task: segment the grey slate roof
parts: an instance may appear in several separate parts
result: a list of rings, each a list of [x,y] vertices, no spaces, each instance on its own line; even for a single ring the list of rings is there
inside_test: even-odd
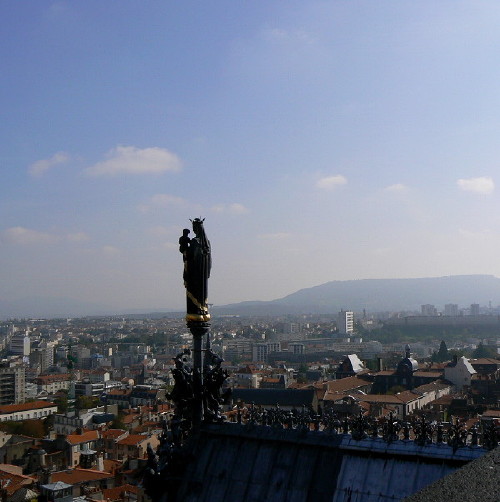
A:
[[[73,485],[68,484],[62,481],[56,481],[58,482],[41,485],[42,488],[53,491],[60,490],[68,488],[72,488]]]
[[[381,439],[355,441],[350,435],[290,430],[261,426],[245,426],[227,423],[205,427],[194,441],[191,452],[193,460],[185,472],[178,496],[184,502],[258,502],[383,502],[400,500],[457,469],[472,459],[484,455],[485,451],[480,448],[460,448],[455,452],[449,445],[439,444],[421,447],[410,441],[397,441],[387,443]],[[418,499],[436,501],[447,500],[439,497],[432,499]]]
[[[407,502],[450,501],[456,500],[462,502],[500,502],[500,446],[494,450],[464,466],[460,469],[428,486],[417,493],[404,499]]]
[[[304,405],[312,405],[315,397],[315,389],[233,389],[232,394],[233,403],[239,400],[247,404],[255,403],[256,405],[271,406],[278,404],[281,406],[293,406],[299,409]]]

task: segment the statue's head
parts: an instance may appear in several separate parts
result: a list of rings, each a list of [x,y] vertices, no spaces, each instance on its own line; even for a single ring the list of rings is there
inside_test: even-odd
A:
[[[204,219],[198,218],[193,219],[195,220],[191,220],[192,222],[193,231],[197,234],[198,232],[202,230],[203,226]]]

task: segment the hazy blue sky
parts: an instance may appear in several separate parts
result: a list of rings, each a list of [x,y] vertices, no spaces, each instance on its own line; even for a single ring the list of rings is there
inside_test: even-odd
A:
[[[339,279],[414,277],[477,273],[500,274],[500,206],[496,184],[500,184],[500,1],[487,1],[284,1],[262,0],[171,1],[91,0],[80,1],[6,0],[0,1],[0,158],[2,186],[0,202],[0,300],[30,296],[67,297],[117,308],[174,308],[183,305],[182,260],[176,241],[191,217],[203,216],[214,254],[209,302],[221,304],[254,299],[275,299],[301,288]]]

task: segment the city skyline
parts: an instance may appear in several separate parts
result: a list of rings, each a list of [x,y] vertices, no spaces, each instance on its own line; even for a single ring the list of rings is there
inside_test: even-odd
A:
[[[500,5],[490,1],[399,2],[254,2],[246,5],[222,0],[208,6],[189,1],[178,4],[155,1],[141,6],[128,0],[117,2],[28,1],[1,4],[2,118],[0,138],[3,194],[0,204],[0,302],[29,297],[66,298],[114,309],[180,309],[185,304],[178,239],[190,218],[205,217],[205,228],[212,245],[213,263],[209,302],[218,305],[250,300],[270,300],[332,280],[431,277],[467,274],[500,274],[497,257],[500,249],[497,134],[500,125],[497,56]]]

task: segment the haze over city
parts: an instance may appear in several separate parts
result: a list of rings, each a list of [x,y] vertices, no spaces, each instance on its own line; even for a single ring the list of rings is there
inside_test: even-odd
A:
[[[500,128],[499,45],[500,3],[491,1],[393,2],[332,1],[180,2],[25,1],[0,3],[1,104],[0,301],[39,297],[67,298],[115,309],[174,309],[183,305],[182,262],[177,240],[190,218],[205,217],[205,228],[212,244],[213,265],[209,301],[215,304],[279,298],[297,290],[333,280],[445,276],[459,274],[500,274],[500,207],[496,187],[499,177],[498,132]]]

